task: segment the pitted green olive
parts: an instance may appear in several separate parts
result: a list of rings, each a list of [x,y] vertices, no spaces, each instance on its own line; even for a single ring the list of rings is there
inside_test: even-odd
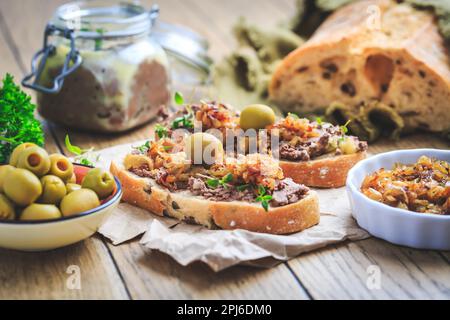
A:
[[[357,145],[354,140],[350,137],[345,137],[345,138],[339,141],[339,147],[344,154],[353,154],[357,152]]]
[[[9,163],[9,164],[13,166],[17,166],[19,155],[22,151],[30,147],[37,147],[37,145],[33,143],[25,143],[21,144],[14,149],[10,156]]]
[[[23,210],[20,216],[20,220],[26,221],[41,220],[52,220],[61,218],[61,213],[59,209],[55,205],[47,204],[40,204],[34,203],[27,207]]]
[[[76,215],[95,208],[99,206],[100,204],[99,198],[95,192],[89,189],[81,189],[72,192],[65,196],[61,202],[60,206],[63,216],[69,216]]]
[[[14,204],[3,194],[0,193],[0,220],[14,220],[15,216]]]
[[[3,192],[3,186],[5,179],[6,175],[10,172],[16,169],[13,166],[9,165],[3,165],[1,166],[0,167],[0,192]]]
[[[66,183],[70,184],[68,183],[72,184],[76,184],[77,180],[76,174],[74,172],[72,175],[66,182]]]
[[[36,146],[32,146],[25,149],[20,153],[18,157],[17,168],[25,169],[30,171],[39,177],[46,175],[50,169],[50,159],[48,153],[42,148]]]
[[[10,199],[16,204],[20,206],[27,206],[34,202],[39,198],[42,193],[42,186],[40,181],[34,174],[27,170],[18,168],[6,175],[5,179],[6,179],[3,186],[5,195]]]
[[[79,190],[82,188],[81,185],[80,185],[73,183],[69,183],[66,185],[66,189],[67,193],[68,194],[74,191]]]
[[[240,118],[240,127],[244,130],[253,129],[257,130],[259,129],[263,129],[267,126],[275,123],[275,114],[273,110],[269,107],[265,105],[259,104],[253,104],[255,105],[250,105],[244,108],[241,113]]]
[[[92,189],[97,194],[100,199],[104,199],[112,194],[115,188],[115,183],[113,175],[109,172],[103,169],[99,168],[95,168],[88,171],[81,184],[82,188]]]
[[[199,132],[191,135],[186,138],[185,143],[186,152],[188,159],[192,160],[194,164],[205,164],[209,165],[215,163],[219,159],[223,158],[224,154],[223,146],[221,141],[213,135],[207,133]]]
[[[40,179],[43,189],[41,197],[39,198],[39,202],[45,204],[53,204],[58,205],[66,194],[67,193],[65,184],[59,177],[51,175],[47,175]]]
[[[67,181],[71,180],[74,174],[74,170],[73,165],[66,157],[60,154],[52,154],[50,157],[50,163],[51,161],[50,170],[50,174],[54,175],[58,177],[67,182]]]

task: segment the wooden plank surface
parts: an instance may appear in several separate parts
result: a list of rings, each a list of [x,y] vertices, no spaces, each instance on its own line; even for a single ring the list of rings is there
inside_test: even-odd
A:
[[[235,298],[250,299],[366,298],[450,298],[450,253],[422,251],[398,247],[376,239],[338,245],[301,256],[269,270],[237,267],[216,274],[203,265],[197,264],[187,267],[181,267],[168,256],[155,252],[149,254],[135,241],[115,247],[97,236],[80,244],[48,253],[30,254],[0,250],[0,281],[6,284],[0,288],[0,298],[12,297],[21,298],[74,298],[195,299],[202,298],[225,299]],[[230,0],[226,2],[215,0],[160,0],[162,19],[174,23],[184,24],[202,34],[210,41],[211,47],[210,53],[216,61],[233,49],[234,42],[230,29],[240,15],[245,15],[248,20],[269,27],[280,21],[286,21],[293,13],[295,6],[294,0],[273,1],[269,0],[250,1]],[[54,10],[63,0],[17,0],[0,2],[0,74],[11,72],[19,79],[28,66],[32,55],[41,45],[43,27]],[[45,124],[47,135],[47,148],[52,152],[59,150],[64,152],[63,139],[66,133],[70,133],[73,142],[83,147],[95,146],[96,149],[147,138],[150,134],[151,125],[145,126],[124,135],[92,135],[64,129],[52,124]],[[373,153],[402,148],[434,147],[439,148],[449,148],[449,144],[432,135],[415,135],[406,139],[380,142],[369,149]],[[64,286],[68,276],[65,272],[70,264],[80,265],[84,285],[81,291],[69,291]],[[366,284],[368,277],[367,266],[379,266],[381,273],[381,287],[378,291],[369,289]],[[30,268],[37,259],[41,265]]]
[[[66,299],[76,298],[93,299],[97,298],[122,299],[128,297],[127,293],[107,248],[98,237],[94,237],[79,244],[47,253],[24,253],[0,249],[0,299],[53,299],[57,298]],[[0,25],[0,74],[2,75],[8,72],[14,75],[18,82],[22,77],[23,71],[15,58],[11,49],[11,43],[7,42],[8,35],[2,21]],[[72,290],[65,285],[70,276],[66,271],[72,265],[79,267],[82,290]],[[45,122],[44,127],[46,135],[46,149],[52,153],[60,151],[51,134]]]

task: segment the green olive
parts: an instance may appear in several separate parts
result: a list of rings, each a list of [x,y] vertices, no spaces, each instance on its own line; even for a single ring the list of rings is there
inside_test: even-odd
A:
[[[8,198],[12,200],[16,204],[20,206],[27,206],[34,202],[39,198],[42,193],[42,186],[40,181],[34,174],[27,170],[18,168],[6,175],[3,187],[4,188],[4,192]]]
[[[64,156],[60,154],[52,154],[50,157],[50,163],[51,161],[50,170],[50,174],[54,175],[58,177],[67,182],[72,179],[74,175],[74,171],[73,164]]]
[[[265,105],[259,104],[253,104],[255,105],[250,105],[244,108],[241,113],[240,118],[240,127],[244,130],[253,129],[257,130],[259,129],[263,129],[267,126],[275,123],[275,114],[273,110],[269,107]]]
[[[70,193],[65,196],[61,202],[60,208],[63,216],[69,216],[76,215],[95,208],[99,206],[100,204],[99,198],[95,192],[89,189],[80,189]]]
[[[100,168],[95,168],[88,171],[81,184],[82,188],[86,188],[95,191],[99,198],[103,199],[111,195],[116,187],[113,175],[109,172]]]
[[[219,159],[223,158],[224,154],[223,146],[221,141],[213,135],[207,133],[199,132],[191,135],[186,138],[185,144],[186,152],[188,159],[192,160],[194,164],[205,164],[209,165],[215,163]]]
[[[15,216],[14,204],[4,195],[0,193],[0,220],[14,220]]]
[[[66,185],[66,189],[67,193],[68,194],[74,191],[78,190],[82,188],[81,185],[80,185],[73,183],[69,183]]]
[[[48,153],[42,148],[36,146],[32,146],[25,149],[20,153],[18,157],[17,168],[25,169],[30,171],[39,177],[46,175],[50,169],[50,159]]]
[[[0,167],[0,192],[3,192],[3,186],[5,179],[6,175],[10,172],[16,169],[13,166],[9,165],[3,165],[1,166]]]
[[[34,203],[25,208],[22,212],[20,216],[20,220],[26,221],[41,220],[52,220],[61,218],[61,213],[57,206],[49,204],[40,204]]]
[[[70,184],[68,183],[72,184],[76,184],[77,180],[76,174],[74,172],[71,177],[72,178],[69,178],[66,182],[66,183]]]
[[[42,195],[39,199],[39,202],[45,204],[53,204],[58,205],[66,194],[67,193],[65,184],[59,177],[51,175],[47,175],[40,179],[43,189]]]
[[[13,166],[17,166],[17,164],[19,156],[20,153],[27,148],[32,147],[37,147],[37,145],[33,143],[25,143],[21,144],[14,149],[10,156],[9,163],[9,164]]]

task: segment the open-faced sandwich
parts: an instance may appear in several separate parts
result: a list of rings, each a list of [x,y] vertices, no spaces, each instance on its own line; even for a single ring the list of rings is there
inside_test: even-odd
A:
[[[227,157],[223,151],[222,143],[210,134],[200,132],[186,137],[181,143],[170,138],[163,138],[145,144],[111,165],[111,172],[119,178],[123,187],[123,200],[161,216],[166,216],[216,229],[240,229],[273,234],[286,234],[301,231],[318,223],[320,217],[317,193],[285,176],[277,161],[268,155],[260,154],[239,155],[235,157]],[[196,156],[201,155],[198,162]]]
[[[252,140],[251,134],[247,134],[251,129],[255,133],[256,144],[259,148],[263,139],[267,144],[268,153],[280,160],[279,164],[286,176],[294,181],[308,186],[325,188],[340,187],[344,185],[349,170],[359,161],[366,158],[367,142],[361,141],[356,136],[347,136],[347,126],[337,126],[324,122],[319,118],[313,121],[291,114],[283,118],[277,118],[274,112],[270,107],[263,105],[251,105],[238,112],[226,104],[211,102],[202,102],[198,104],[187,105],[172,113],[163,113],[163,122],[156,127],[156,135],[160,138],[172,135],[174,130],[182,128],[192,132],[196,130],[207,131],[216,129],[221,135],[221,139],[228,151],[245,154],[249,152],[249,145]]]

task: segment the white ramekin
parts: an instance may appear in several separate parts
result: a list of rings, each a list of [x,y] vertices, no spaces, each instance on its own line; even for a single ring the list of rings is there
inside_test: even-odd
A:
[[[360,162],[351,169],[348,175],[346,186],[352,210],[353,217],[356,219],[358,224],[374,236],[396,244],[421,249],[450,250],[450,216],[418,213],[402,209],[392,207],[373,200],[364,195],[360,190],[361,185],[365,177],[370,174],[381,168],[391,169],[395,163],[401,163],[408,164],[416,162],[419,157],[423,155],[450,162],[450,150],[426,149],[415,149],[413,150],[401,150],[379,154],[369,158]]]

